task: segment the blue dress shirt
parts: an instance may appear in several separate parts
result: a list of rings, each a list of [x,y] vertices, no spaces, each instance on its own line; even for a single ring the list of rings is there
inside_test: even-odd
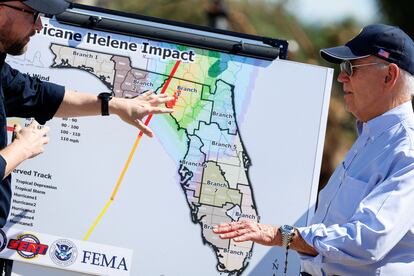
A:
[[[301,255],[302,270],[314,275],[414,275],[414,116],[411,102],[407,102],[363,124],[358,123],[358,132],[359,136],[347,154],[344,160],[336,169],[325,188],[320,193],[318,206],[310,226],[298,228],[299,232],[306,242],[315,248],[320,254],[315,257]]]

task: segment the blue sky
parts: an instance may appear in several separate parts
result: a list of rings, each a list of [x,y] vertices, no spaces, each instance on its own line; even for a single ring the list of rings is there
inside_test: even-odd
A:
[[[339,21],[347,17],[352,17],[362,24],[366,24],[376,22],[379,20],[378,16],[378,8],[375,0],[289,0],[286,7],[297,16],[299,20],[305,23],[320,24],[327,24]]]

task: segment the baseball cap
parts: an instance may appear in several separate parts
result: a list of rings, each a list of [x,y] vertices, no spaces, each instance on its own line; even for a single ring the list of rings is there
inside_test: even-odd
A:
[[[352,60],[366,57],[373,55],[383,59],[389,62],[397,64],[400,68],[414,75],[414,42],[407,34],[398,27],[382,24],[375,24],[364,27],[359,34],[344,45],[330,48],[321,49],[320,53],[322,58],[332,63],[340,63],[344,60]]]
[[[21,2],[30,7],[36,11],[47,14],[54,15],[59,14],[63,12],[68,8],[70,4],[70,0],[22,0],[19,2]],[[6,1],[0,1],[1,2],[9,2],[10,0]]]

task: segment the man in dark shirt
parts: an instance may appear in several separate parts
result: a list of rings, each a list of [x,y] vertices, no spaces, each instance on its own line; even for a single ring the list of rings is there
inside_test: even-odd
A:
[[[39,154],[44,151],[43,145],[48,142],[48,127],[38,129],[38,123],[43,124],[54,116],[61,117],[70,117],[115,114],[128,123],[135,126],[148,136],[153,137],[152,131],[142,122],[142,118],[149,114],[171,113],[172,109],[159,106],[173,100],[171,96],[164,95],[154,95],[150,93],[146,93],[133,99],[111,98],[107,95],[99,97],[93,95],[70,91],[59,85],[41,81],[23,74],[12,68],[5,62],[6,54],[19,55],[25,52],[31,36],[42,29],[42,23],[38,13],[55,14],[63,12],[70,4],[64,0],[0,1],[0,136],[0,228],[4,226],[9,212],[11,199],[10,174],[20,163]],[[15,130],[15,140],[7,146],[7,126],[6,117],[34,117],[35,121],[27,127],[22,129],[18,126]]]

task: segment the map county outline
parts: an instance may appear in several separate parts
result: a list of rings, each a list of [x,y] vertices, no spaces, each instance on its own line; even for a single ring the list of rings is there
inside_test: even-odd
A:
[[[253,253],[253,242],[236,243],[231,240],[222,240],[212,232],[213,226],[220,223],[247,219],[259,222],[259,218],[252,188],[248,175],[248,170],[251,165],[251,161],[243,144],[237,124],[234,102],[235,85],[218,78],[210,85],[175,75],[171,77],[167,74],[133,67],[129,57],[73,47],[52,43],[50,49],[54,56],[51,68],[80,70],[92,75],[101,81],[108,89],[112,90],[115,97],[124,97],[129,98],[137,96],[149,89],[154,90],[157,94],[168,81],[169,85],[164,93],[174,96],[174,100],[166,105],[176,110],[170,115],[177,131],[185,133],[186,151],[177,165],[181,188],[186,197],[190,212],[192,222],[200,225],[203,243],[211,246],[215,253],[218,272],[234,275],[241,275],[246,268]]]

